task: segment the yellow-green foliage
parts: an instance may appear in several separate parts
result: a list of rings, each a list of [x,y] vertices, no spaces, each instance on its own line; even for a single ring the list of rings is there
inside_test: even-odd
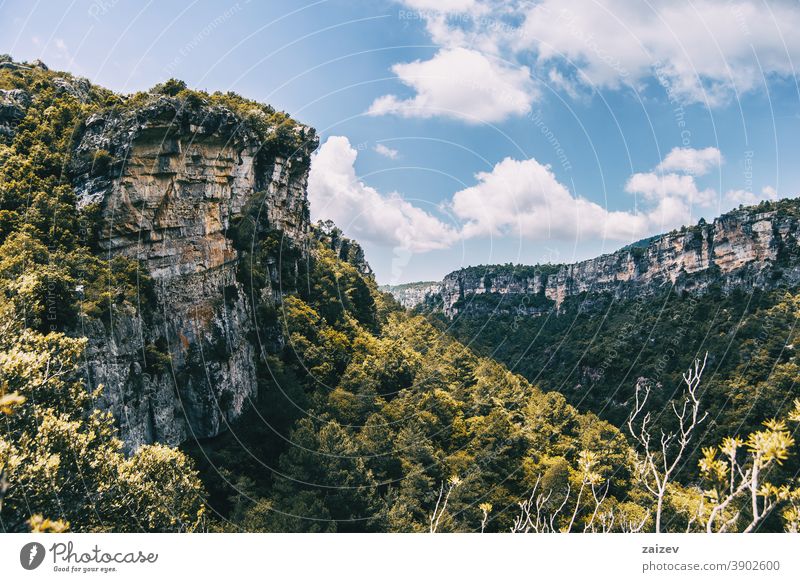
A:
[[[64,73],[33,66],[0,68],[0,89],[22,89],[31,100],[11,135],[0,138],[0,343],[0,412],[6,425],[0,441],[0,530],[42,530],[179,531],[196,529],[202,512],[203,490],[190,461],[180,452],[163,446],[143,447],[130,458],[125,456],[110,416],[92,410],[97,394],[88,394],[80,380],[79,363],[86,340],[73,337],[87,317],[107,322],[114,311],[147,318],[153,299],[151,281],[136,262],[119,256],[110,260],[97,251],[99,205],[93,204],[78,212],[68,171],[74,146],[89,115],[112,107],[119,115],[167,95],[186,106],[203,105],[226,107],[241,117],[264,143],[263,148],[289,156],[312,136],[283,113],[232,94],[207,94],[188,90],[183,83],[173,80],[146,93],[122,97]],[[94,176],[108,171],[113,161],[111,153],[99,149],[91,155]],[[157,346],[146,346],[153,368],[167,365]],[[335,343],[339,338],[329,330],[320,335]]]
[[[257,410],[237,424],[235,439],[224,437],[210,455],[214,473],[221,466],[228,481],[237,483],[236,493],[204,470],[213,492],[213,507],[231,520],[225,528],[277,531],[430,531],[435,516],[435,531],[507,531],[516,526],[526,503],[546,517],[548,531],[653,531],[656,504],[638,479],[634,453],[625,436],[612,424],[576,410],[560,393],[544,392],[489,358],[481,357],[419,316],[408,315],[375,289],[373,280],[323,246],[314,251],[306,279],[299,278],[298,293],[285,297],[276,314],[286,345],[280,357],[268,359]],[[758,489],[759,528],[796,530],[800,525],[800,495],[792,475],[773,471],[792,454],[792,435],[785,424],[771,423],[745,440],[727,439],[715,454],[729,455],[734,442],[740,466],[746,469],[756,455],[763,477]],[[669,484],[664,501],[662,527],[666,531],[705,531],[713,505],[712,493],[696,485],[702,478],[723,486],[730,473],[714,464],[713,455],[701,464],[700,474],[688,469],[686,479]],[[731,523],[728,532],[747,529],[750,499],[741,494],[719,514]],[[361,285],[369,298],[352,292]],[[788,416],[800,420],[800,408]],[[271,470],[251,460],[264,460]],[[535,531],[523,523],[519,531]],[[767,497],[780,503],[766,506]]]
[[[763,423],[764,428],[750,433],[747,438],[728,437],[717,447],[705,447],[699,463],[700,474],[707,489],[703,490],[701,502],[695,513],[697,525],[709,531],[753,531],[777,509],[782,509],[779,515],[786,531],[797,531],[800,503],[800,485],[796,477],[781,471],[780,466],[794,454],[795,440],[785,420],[770,420]],[[800,398],[786,417],[790,423],[800,422]]]
[[[189,89],[183,81],[172,79],[157,85],[147,92],[139,92],[119,100],[118,107],[125,109],[140,107],[152,101],[154,94],[160,94],[175,98],[189,106],[215,106],[224,107],[235,113],[258,137],[267,153],[280,152],[290,156],[300,154],[306,141],[314,138],[313,130],[309,129],[305,134],[299,131],[300,125],[285,112],[276,111],[273,107],[243,97],[234,92],[215,92],[210,94],[204,91]]]
[[[87,84],[85,99],[80,100],[58,84],[78,82],[67,74],[48,71],[36,67],[28,69],[0,69],[0,83],[27,91],[31,101],[13,136],[4,143],[0,139],[0,291],[16,305],[17,312],[24,315],[26,326],[42,331],[63,330],[75,327],[80,315],[105,318],[112,309],[135,309],[150,299],[149,278],[140,270],[137,262],[120,257],[104,262],[91,247],[97,236],[96,207],[88,207],[82,212],[77,212],[74,193],[67,174],[73,144],[82,130],[85,118],[114,99],[109,91]],[[100,151],[96,153],[97,167],[108,163],[108,153]]]
[[[125,456],[111,416],[91,407],[98,394],[90,394],[77,378],[85,340],[68,337],[58,331],[44,334],[24,328],[14,305],[0,296],[0,397],[5,403],[4,429],[0,436],[0,472],[8,486],[3,488],[0,510],[0,530],[18,531],[30,528],[36,531],[62,531],[68,527],[73,531],[190,531],[198,526],[203,510],[203,489],[190,460],[176,450],[164,446],[143,447],[130,458]]]
[[[591,488],[607,493],[603,506],[610,514],[614,508],[631,520],[647,511],[636,503],[630,473],[630,448],[619,430],[592,415],[580,414],[559,395],[542,393],[526,380],[438,331],[426,319],[407,315],[377,290],[374,280],[321,244],[315,250],[306,280],[300,280],[297,294],[286,296],[276,310],[285,344],[280,360],[271,359],[264,373],[257,411],[237,423],[235,439],[224,437],[210,459],[215,468],[205,472],[216,500],[215,509],[228,515],[236,527],[272,531],[427,531],[441,485],[452,487],[445,510],[440,513],[437,531],[508,531],[523,500],[538,481],[543,478],[552,496],[548,507],[566,507],[554,526],[582,530],[594,510]],[[222,465],[230,482],[247,483],[247,499],[212,476]],[[246,459],[268,459],[275,472]],[[564,504],[567,484],[572,488],[573,497]],[[270,438],[280,425],[284,438]],[[583,486],[585,490],[580,500],[574,494]]]

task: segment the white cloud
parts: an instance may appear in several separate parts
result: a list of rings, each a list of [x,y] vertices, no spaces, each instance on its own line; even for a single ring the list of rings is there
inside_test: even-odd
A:
[[[450,205],[453,214],[464,222],[461,233],[464,238],[512,235],[534,240],[610,240],[630,241],[695,222],[700,214],[719,211],[720,203],[727,208],[741,204],[754,204],[763,199],[777,199],[775,189],[766,187],[760,197],[748,192],[728,192],[722,198],[715,189],[698,187],[695,176],[706,173],[713,165],[721,163],[722,157],[714,147],[701,150],[672,150],[657,168],[671,168],[677,171],[665,174],[659,171],[637,173],[631,176],[625,186],[626,192],[640,196],[636,211],[613,211],[573,193],[555,177],[550,167],[532,159],[520,161],[507,158],[494,166],[492,171],[477,173],[475,185],[456,193]]]
[[[626,184],[625,189],[628,193],[641,195],[645,203],[656,204],[647,211],[650,232],[656,234],[686,224],[693,223],[700,212],[718,213],[739,205],[752,205],[764,200],[777,200],[778,196],[776,190],[769,186],[763,188],[760,196],[749,190],[731,190],[722,195],[712,188],[701,189],[696,182],[696,176],[704,175],[724,161],[718,149],[710,147],[700,150],[685,148],[674,148],[656,168],[657,172],[637,173],[631,176]],[[664,170],[673,170],[680,173],[663,173]]]
[[[767,5],[755,0],[695,0],[691,2],[622,0],[544,0],[527,10],[522,31],[514,41],[516,50],[534,49],[542,61],[568,61],[596,86],[616,88],[623,84],[639,84],[657,75],[675,98],[688,101],[719,103],[732,96],[734,89],[740,92],[751,90],[763,82],[762,74],[793,75],[792,60],[800,57],[800,38],[795,32],[800,24],[800,14],[794,2],[778,1]]]
[[[706,208],[713,204],[718,195],[711,189],[700,189],[697,185],[693,176],[688,175],[668,174],[650,172],[633,174],[626,184],[625,189],[630,194],[641,194],[644,202],[656,205],[647,210],[649,230],[653,234],[696,221],[694,210],[701,207]]]
[[[661,85],[669,99],[683,103],[706,102],[713,106],[724,104],[738,94],[756,89],[774,76],[792,77],[795,71],[793,63],[800,62],[800,13],[795,0],[774,0],[768,3],[757,0],[654,0],[647,2],[635,0],[542,0],[534,3],[524,0],[449,0],[439,10],[434,0],[403,0],[405,6],[431,9],[430,13],[422,11],[426,28],[433,42],[445,49],[463,48],[504,59],[508,69],[522,69],[509,63],[530,63],[533,56],[535,76],[558,81],[572,79],[587,87],[613,90],[628,86],[640,90],[649,85]],[[554,67],[559,69],[560,76],[552,73]],[[573,89],[568,83],[560,88]]]
[[[771,187],[764,188],[759,197],[750,191],[732,190],[721,196],[714,189],[698,187],[695,175],[654,171],[633,174],[626,183],[625,190],[640,197],[634,211],[613,211],[572,192],[556,178],[551,168],[534,159],[520,160],[505,158],[488,171],[476,173],[474,185],[456,192],[441,208],[451,213],[458,224],[449,225],[395,193],[383,195],[357,178],[354,167],[357,153],[345,137],[333,136],[328,139],[313,157],[308,188],[312,217],[316,219],[331,219],[350,236],[410,253],[448,248],[460,240],[475,238],[512,236],[530,240],[590,241],[599,240],[631,241],[695,222],[701,214],[708,215],[741,204],[754,204],[763,199],[777,200],[777,192]],[[673,151],[657,166],[680,168],[685,172],[702,173],[704,161],[714,158],[709,152],[696,155]]]
[[[761,190],[761,195],[756,195],[752,190],[734,190],[728,191],[725,195],[725,199],[728,204],[732,206],[745,205],[754,205],[764,200],[778,200],[778,194],[774,187],[766,186]]]
[[[625,190],[630,193],[640,193],[648,200],[656,201],[666,198],[676,198],[691,203],[706,205],[711,204],[715,197],[714,191],[710,189],[700,190],[697,185],[693,176],[676,174],[672,173],[668,174],[650,172],[648,173],[638,173],[631,176],[626,185]]]
[[[371,115],[395,114],[404,117],[428,118],[438,116],[457,118],[470,123],[499,122],[511,116],[525,114],[536,94],[529,68],[512,66],[474,50],[462,48],[441,49],[431,60],[413,62],[393,65],[392,70],[401,82],[414,90],[415,95],[407,100],[393,95],[385,95],[376,99],[367,112]]]
[[[674,148],[669,153],[657,167],[658,170],[683,172],[697,176],[707,174],[712,168],[720,166],[723,160],[721,153],[717,148],[709,147],[700,150],[691,148]]]
[[[399,155],[399,151],[395,149],[389,147],[379,142],[374,148],[375,152],[383,156],[392,160],[397,159]]]
[[[308,195],[313,219],[332,219],[345,233],[357,239],[419,252],[450,247],[459,237],[458,232],[432,215],[409,203],[396,194],[383,195],[357,178],[354,166],[358,154],[345,136],[331,136],[313,156],[308,184]]]
[[[520,161],[507,158],[494,166],[490,172],[481,172],[476,175],[477,184],[454,194],[451,207],[455,215],[464,221],[463,234],[465,238],[490,235],[501,236],[512,234],[529,239],[578,239],[607,238],[627,240],[646,232],[647,222],[645,217],[626,212],[612,212],[591,201],[574,195],[557,180],[550,168],[534,159]]]
[[[718,192],[710,188],[699,188],[695,177],[707,174],[712,168],[721,164],[723,159],[719,149],[712,147],[701,149],[673,148],[656,167],[655,171],[633,174],[628,180],[625,186],[625,192],[641,195],[643,203],[651,205],[647,211],[650,232],[656,233],[696,221],[697,209],[710,209],[719,198]]]

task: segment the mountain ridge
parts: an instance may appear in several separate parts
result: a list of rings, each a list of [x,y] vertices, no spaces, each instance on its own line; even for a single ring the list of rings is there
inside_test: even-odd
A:
[[[610,293],[617,297],[631,296],[640,293],[653,293],[657,288],[674,287],[680,292],[701,293],[711,285],[720,285],[727,291],[743,287],[770,289],[783,285],[793,286],[800,282],[800,268],[797,241],[800,236],[800,199],[793,198],[735,209],[708,223],[702,220],[697,224],[644,239],[613,252],[572,264],[506,265],[482,265],[467,267],[451,272],[438,283],[414,283],[385,287],[400,303],[410,309],[425,303],[430,308],[441,309],[450,319],[465,309],[471,309],[470,299],[481,295],[526,296],[537,301],[529,311],[534,315],[550,308],[558,309],[565,299],[583,293]]]

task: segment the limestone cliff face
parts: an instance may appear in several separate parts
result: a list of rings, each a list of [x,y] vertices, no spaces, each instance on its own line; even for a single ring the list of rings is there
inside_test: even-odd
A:
[[[797,244],[800,233],[800,201],[788,200],[776,203],[732,211],[709,224],[704,223],[650,239],[611,254],[569,265],[471,267],[448,274],[438,287],[427,294],[430,301],[435,293],[443,311],[450,317],[470,306],[469,298],[489,293],[513,296],[537,296],[551,301],[556,308],[568,297],[583,293],[611,293],[617,297],[630,296],[635,293],[652,293],[659,289],[673,287],[679,291],[701,293],[711,285],[719,285],[725,292],[737,288],[771,288],[781,285],[794,286],[800,283],[800,261]],[[543,307],[541,303],[524,308],[532,314],[540,313]]]
[[[246,122],[225,106],[189,105],[162,95],[144,106],[119,113],[98,113],[89,118],[75,152],[72,172],[80,209],[93,205],[101,220],[99,246],[106,257],[121,255],[141,261],[150,275],[155,297],[135,313],[112,312],[110,324],[91,322],[86,362],[90,382],[105,385],[99,406],[111,410],[119,423],[122,438],[129,448],[156,441],[175,444],[188,439],[214,436],[241,413],[247,400],[256,396],[255,368],[260,348],[252,343],[252,303],[237,278],[238,253],[229,235],[229,228],[258,194],[262,219],[302,246],[310,224],[305,190],[309,157],[317,142],[312,130],[299,125],[294,131],[302,133],[304,146],[298,151],[279,151],[266,145]]]
[[[426,301],[427,298],[441,293],[442,283],[433,281],[423,281],[419,282],[395,285],[385,285],[378,288],[382,291],[390,293],[404,308],[412,308]]]
[[[15,134],[16,127],[23,118],[30,103],[30,96],[26,91],[18,89],[12,90],[0,90],[0,138],[10,138]]]

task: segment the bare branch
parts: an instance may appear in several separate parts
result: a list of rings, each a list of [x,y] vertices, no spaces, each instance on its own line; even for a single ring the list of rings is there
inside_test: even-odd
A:
[[[696,428],[707,416],[707,412],[700,416],[700,400],[698,389],[706,365],[708,354],[701,361],[697,358],[689,369],[682,377],[686,387],[683,400],[678,406],[673,400],[671,410],[677,421],[677,432],[660,430],[660,438],[655,451],[652,441],[652,435],[648,428],[651,418],[649,412],[645,413],[638,428],[635,423],[645,410],[651,389],[651,382],[641,378],[636,383],[633,406],[627,422],[628,430],[640,449],[639,465],[639,473],[645,487],[656,499],[656,508],[655,531],[660,533],[663,504],[668,486],[687,449]]]

